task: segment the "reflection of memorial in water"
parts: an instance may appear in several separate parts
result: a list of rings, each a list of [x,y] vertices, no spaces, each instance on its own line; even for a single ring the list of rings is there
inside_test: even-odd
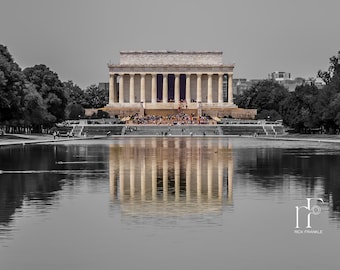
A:
[[[226,140],[209,140],[190,138],[151,138],[149,139],[131,139],[117,145],[110,145],[110,190],[112,202],[119,203],[122,213],[136,215],[175,215],[212,212],[221,212],[223,205],[232,205],[232,191],[233,163],[231,146],[225,144]]]

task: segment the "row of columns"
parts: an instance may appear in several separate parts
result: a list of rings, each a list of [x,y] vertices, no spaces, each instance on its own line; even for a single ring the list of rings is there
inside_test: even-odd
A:
[[[175,141],[174,146],[168,145],[168,141],[164,140],[162,145],[152,141],[152,148],[144,148],[145,152],[140,152],[137,159],[137,153],[135,148],[128,148],[135,144],[127,145],[124,152],[117,151],[113,144],[110,148],[109,156],[110,162],[109,172],[110,180],[110,190],[113,201],[118,194],[121,202],[125,199],[140,199],[143,201],[152,198],[153,202],[160,199],[158,195],[159,187],[157,183],[160,177],[162,178],[162,192],[164,201],[168,201],[169,197],[169,173],[171,170],[174,183],[174,200],[179,202],[181,191],[180,183],[184,180],[180,178],[185,174],[185,193],[187,202],[197,197],[198,201],[204,198],[211,199],[216,198],[221,201],[223,197],[225,173],[227,169],[227,199],[231,204],[232,200],[232,190],[234,165],[230,144],[226,150],[220,147],[219,155],[210,158],[201,152],[200,146],[200,142],[193,146],[190,140],[185,145],[180,146],[179,141]],[[174,160],[170,160],[161,153],[168,153],[169,147],[173,147],[178,150],[173,153]],[[185,166],[181,165],[181,160],[183,146],[186,150]],[[208,149],[215,149],[212,143],[208,143]],[[208,157],[207,163],[203,166],[203,160]],[[148,158],[146,153],[151,154]]]
[[[141,167],[139,175],[137,172],[137,168],[132,160],[129,165],[123,160],[119,160],[119,168],[116,173],[112,168],[110,174],[110,189],[111,197],[114,201],[116,194],[116,190],[118,187],[119,195],[119,199],[122,201],[127,198],[132,199],[138,198],[143,201],[152,198],[152,200],[159,200],[159,189],[157,185],[159,179],[157,176],[157,165],[156,161],[151,163],[151,168],[149,168],[151,174],[149,179],[146,173],[148,168],[144,166]],[[203,196],[209,200],[215,198],[222,200],[224,189],[223,185],[224,171],[225,165],[224,167],[223,161],[218,161],[217,180],[215,178],[212,160],[208,161],[207,171],[202,172],[201,164],[197,164],[198,168],[196,177],[192,177],[192,170],[190,162],[185,170],[185,197],[187,201],[191,201],[191,199],[196,198],[200,200]],[[169,200],[169,160],[163,160],[162,163],[162,196],[164,201]],[[180,187],[180,176],[181,170],[179,162],[175,162],[174,167],[174,199],[179,201],[181,192]],[[230,202],[232,199],[232,191],[233,173],[232,160],[229,160],[227,170],[228,170],[227,187],[227,198]],[[205,181],[206,189],[202,188],[204,180]],[[142,165],[145,165],[145,161],[142,161]]]
[[[143,201],[147,199],[147,195],[151,196],[152,200],[157,200],[160,198],[156,194],[159,192],[157,184],[159,180],[157,176],[157,163],[154,159],[149,169],[151,174],[150,177],[147,177],[147,169],[145,159],[141,163],[140,174],[137,173],[137,169],[134,161],[130,160],[130,164],[120,158],[119,163],[119,168],[114,168],[111,164],[110,173],[110,188],[111,198],[115,200],[116,188],[118,187],[120,201],[124,201],[127,198],[133,199],[135,198],[139,198]],[[200,160],[197,160],[197,172],[195,179],[192,175],[192,170],[190,162],[185,169],[185,196],[187,201],[191,201],[192,197],[193,196],[199,200],[204,196],[208,199],[217,198],[222,201],[223,195],[223,187],[224,169],[227,168],[228,172],[227,185],[227,198],[231,203],[232,197],[233,171],[233,161],[229,159],[226,167],[220,159],[218,163],[217,179],[215,179],[213,164],[212,160],[208,161],[207,170],[203,173]],[[167,201],[169,199],[169,160],[162,160],[162,188],[163,200]],[[174,166],[174,198],[177,202],[180,198],[180,172],[181,170],[179,161],[175,161]],[[202,189],[203,181],[206,181],[206,190]],[[129,185],[128,190],[125,184]],[[193,191],[192,188],[193,186],[196,186]],[[147,189],[147,181],[148,183],[149,188]],[[212,192],[214,188],[216,192]],[[135,183],[140,180],[140,183]],[[151,186],[151,193],[149,189]]]
[[[157,103],[157,73],[152,73],[151,86],[151,103]],[[115,75],[110,73],[109,86],[109,103],[111,104],[115,103],[114,92],[115,94]],[[129,73],[130,78],[129,85],[129,103],[136,103],[135,96],[134,81],[135,73]],[[180,74],[176,72],[175,76],[174,93],[174,102],[177,103],[180,101],[180,82],[179,78]],[[118,103],[124,103],[124,73],[119,73],[119,98]],[[223,73],[218,73],[218,103],[223,103]],[[212,79],[213,73],[208,73],[208,80],[207,103],[213,103],[213,98]],[[146,73],[141,73],[140,86],[140,96],[141,102],[145,102],[146,98],[145,85],[145,79]],[[162,102],[167,104],[168,100],[168,74],[163,74],[163,98]],[[202,72],[197,74],[197,102],[202,102]],[[233,104],[232,79],[232,73],[228,73],[228,104]],[[186,74],[186,89],[187,89],[185,98],[187,102],[191,102],[190,84],[191,74]]]

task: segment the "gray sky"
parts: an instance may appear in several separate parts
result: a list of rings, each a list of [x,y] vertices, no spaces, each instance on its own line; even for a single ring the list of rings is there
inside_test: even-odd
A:
[[[339,0],[221,0],[93,0],[1,0],[0,11],[0,43],[8,47],[16,62],[23,68],[37,64],[45,64],[58,74],[63,81],[71,80],[83,88],[101,81],[108,81],[107,62],[118,63],[120,50],[223,50],[225,64],[236,63],[234,78],[266,78],[268,73],[277,70],[291,72],[293,77],[314,77],[319,69],[327,70],[330,58],[340,50],[339,20],[340,4]]]

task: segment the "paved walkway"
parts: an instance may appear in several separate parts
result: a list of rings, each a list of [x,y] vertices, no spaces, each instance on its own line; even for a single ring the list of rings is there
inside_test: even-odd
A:
[[[340,135],[336,135],[318,134],[286,134],[288,135],[276,136],[263,136],[259,137],[259,138],[271,140],[275,140],[294,141],[301,141],[330,143],[340,143]]]
[[[80,137],[73,137],[69,138],[65,137],[61,137],[54,139],[55,138],[51,135],[47,135],[43,134],[44,135],[39,135],[15,134],[12,134],[8,135],[0,136],[0,147],[3,146],[23,145],[34,144],[53,142],[68,141],[75,140],[86,139],[88,138]]]

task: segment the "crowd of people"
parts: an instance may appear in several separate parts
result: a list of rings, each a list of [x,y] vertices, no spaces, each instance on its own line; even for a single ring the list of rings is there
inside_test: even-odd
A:
[[[138,114],[133,115],[127,123],[130,124],[143,124],[164,125],[177,125],[198,124],[209,124],[210,119],[206,116],[196,116],[193,114],[187,114],[183,112],[179,112],[179,113],[166,116],[153,115],[141,116]]]

